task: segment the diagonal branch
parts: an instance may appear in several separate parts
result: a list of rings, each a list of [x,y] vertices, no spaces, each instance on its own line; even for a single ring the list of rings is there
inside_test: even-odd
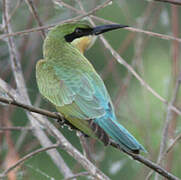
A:
[[[50,146],[43,148],[41,148],[30,153],[26,155],[22,158],[20,159],[14,164],[10,167],[0,174],[1,179],[2,178],[5,177],[8,173],[14,169],[28,159],[41,152],[50,150],[51,149],[57,148],[57,147],[61,145],[58,143],[56,144],[54,144]]]
[[[60,138],[62,140],[60,144],[66,147],[65,150],[79,162],[81,162],[81,163],[85,169],[90,172],[91,175],[95,175],[94,174],[89,168],[94,165],[92,165],[88,166],[87,163],[91,163],[83,155],[76,151],[75,153],[75,148],[67,141],[65,139],[61,134],[56,131],[58,131],[57,129],[52,127],[52,124],[47,121],[42,121],[43,125],[50,131],[52,132],[59,142]],[[132,157],[134,159],[140,162],[146,166],[150,168],[156,172],[167,178],[171,180],[178,180],[180,179],[176,177],[162,168],[158,165],[147,159],[139,155],[124,151],[122,151]],[[2,97],[0,97],[0,102],[2,102],[8,104],[17,106],[25,109],[29,111],[38,113],[52,118],[58,119],[61,117],[55,113],[42,109],[38,108],[18,102],[17,101]],[[112,146],[120,150],[119,146],[113,142],[112,141]],[[83,158],[83,156],[85,161],[83,162],[80,160]]]
[[[168,3],[177,5],[181,5],[181,1],[179,0],[155,0],[153,1],[159,2]]]
[[[39,26],[42,26],[43,24],[40,19],[38,15],[37,11],[32,0],[26,0],[26,2],[29,8],[32,13],[32,14],[37,22]],[[45,31],[42,29],[41,32],[41,36],[42,34],[43,40],[46,36]]]

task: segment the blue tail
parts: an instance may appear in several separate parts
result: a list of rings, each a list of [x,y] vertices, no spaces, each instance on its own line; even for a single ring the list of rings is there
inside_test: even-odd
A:
[[[95,119],[95,121],[94,122],[98,124],[115,142],[119,144],[120,148],[127,151],[135,152],[139,153],[140,150],[147,152],[144,148],[129,132],[121,125],[116,121],[111,119],[112,118],[106,117],[100,117],[102,118]]]

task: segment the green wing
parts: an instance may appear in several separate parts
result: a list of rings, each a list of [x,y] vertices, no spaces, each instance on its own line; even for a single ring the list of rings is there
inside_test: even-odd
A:
[[[57,106],[61,106],[72,103],[75,95],[75,93],[73,92],[65,86],[64,82],[56,76],[52,70],[52,67],[48,65],[45,60],[39,60],[36,66],[36,77],[38,86],[40,91],[42,95],[46,97],[49,101]]]
[[[63,68],[57,64],[50,64],[45,60],[41,60],[37,63],[36,72],[37,84],[42,95],[46,97],[49,101],[58,107],[63,107],[61,108],[69,112],[69,114],[73,114],[77,118],[86,118],[90,119],[92,118],[96,118],[105,114],[105,110],[101,105],[95,94],[95,88],[92,82],[94,77],[88,73],[82,72],[77,70],[77,68],[71,68],[70,66]],[[102,93],[106,95],[105,90],[104,83],[101,89]],[[97,78],[98,82],[100,79],[95,74],[94,81],[95,83]]]

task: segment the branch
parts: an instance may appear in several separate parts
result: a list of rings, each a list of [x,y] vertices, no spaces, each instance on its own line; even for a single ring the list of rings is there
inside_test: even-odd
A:
[[[22,108],[28,110],[28,111],[36,113],[47,116],[48,117],[49,117],[60,120],[60,118],[62,118],[61,120],[63,121],[63,117],[62,117],[56,113],[51,112],[40,108],[37,108],[33,106],[22,103],[17,101],[13,99],[10,99],[0,96],[0,102],[4,102],[3,103],[11,105],[11,104]]]
[[[178,95],[181,82],[181,72],[180,74],[176,82],[176,83],[173,94],[170,104],[168,105],[166,119],[164,125],[163,131],[162,134],[162,138],[161,142],[159,155],[157,161],[158,164],[161,164],[162,162],[163,156],[165,155],[164,152],[165,151],[168,137],[168,130],[170,123],[170,122],[172,119],[173,113],[171,109],[171,106],[173,106],[173,103],[174,105],[177,99],[177,95]]]
[[[112,0],[108,0],[102,4],[91,10],[87,13],[77,16],[74,18],[62,21],[61,22],[61,23],[52,24],[52,25],[43,26],[35,28],[30,29],[17,32],[13,33],[8,33],[0,36],[0,39],[3,39],[8,37],[20,35],[24,35],[28,33],[33,32],[40,31],[44,29],[49,29],[57,25],[64,24],[64,23],[73,22],[77,20],[81,19],[94,13],[100,9],[101,9],[107,6],[111,1]]]
[[[181,5],[181,0],[155,0],[153,1],[159,2],[168,3],[177,5]]]
[[[59,133],[58,135],[57,131],[59,131],[55,128],[51,127],[53,125],[49,124],[45,124],[50,122],[46,121],[44,124],[45,128],[47,128],[56,136],[58,141],[62,140],[61,143],[61,145],[63,145],[65,150],[79,162],[80,162],[87,171],[90,172],[91,175],[94,175],[93,170],[90,170],[90,167],[94,164],[86,165],[92,162],[89,161],[81,154],[67,141],[65,143],[65,138]],[[132,157],[134,159],[140,162],[153,170],[158,173],[167,178],[171,180],[178,180],[180,179],[176,177],[162,168],[158,165],[147,159],[139,155],[134,154],[129,152],[123,151],[125,153]],[[9,99],[2,97],[0,97],[0,102],[2,102],[8,104],[17,106],[25,109],[29,111],[41,114],[53,118],[57,119],[61,118],[57,114],[43,109],[37,108],[36,108],[32,106],[17,102],[17,101]],[[111,145],[112,146],[120,150],[120,148],[116,143],[112,142]],[[83,158],[84,160],[81,159]]]
[[[39,26],[42,26],[43,24],[40,19],[38,15],[37,11],[32,0],[26,0],[26,2],[29,8],[32,13],[32,14],[37,22]],[[42,28],[41,32],[42,38],[45,39],[46,35],[44,30]]]
[[[13,130],[18,131],[25,131],[29,130],[27,131],[33,130],[33,127],[20,127],[17,126],[13,127],[0,127],[0,131],[15,131]]]
[[[99,10],[99,9],[105,7],[108,3],[109,5],[110,1],[106,1],[103,7],[101,7],[101,5],[96,7],[96,8],[88,12],[89,13],[82,14],[82,12],[78,10],[74,10],[77,8],[71,8],[73,10],[82,15],[76,17],[71,19],[61,21],[61,23],[52,24],[52,25],[43,26],[35,28],[25,30],[16,32],[14,33],[10,33],[4,34],[0,36],[0,39],[2,39],[13,36],[22,35],[27,35],[28,33],[40,31],[44,29],[49,29],[57,25],[63,24],[66,23],[75,21],[83,18],[87,16],[91,16],[95,19],[105,23],[116,23],[118,22],[109,21],[111,20],[106,20],[102,18],[95,16],[91,15],[94,13]],[[132,27],[126,27],[128,28],[123,28],[125,29],[134,32],[143,33],[150,36],[155,37],[157,37],[161,39],[168,40],[173,40],[181,43],[181,38],[177,38],[172,36],[162,34],[148,31]],[[63,5],[70,8],[70,5],[69,6],[65,5],[66,3],[61,4]]]
[[[4,177],[11,171],[21,164],[28,159],[41,152],[50,150],[51,149],[57,148],[57,147],[61,145],[58,143],[56,144],[54,144],[50,146],[43,148],[41,148],[30,153],[26,155],[22,158],[20,159],[14,164],[6,170],[0,174],[1,179],[3,177]]]
[[[78,173],[71,177],[64,179],[65,180],[71,180],[78,177],[83,176],[89,176],[91,175],[87,172],[81,172],[79,173]]]

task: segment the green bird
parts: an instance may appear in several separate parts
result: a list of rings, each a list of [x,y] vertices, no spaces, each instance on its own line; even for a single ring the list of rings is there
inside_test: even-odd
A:
[[[88,136],[99,139],[106,145],[110,144],[111,140],[115,141],[119,146],[123,150],[135,153],[139,153],[141,150],[145,151],[144,147],[121,125],[117,122],[113,105],[110,98],[103,81],[97,73],[92,65],[83,54],[85,50],[89,49],[95,41],[95,37],[100,34],[115,29],[127,27],[127,26],[116,24],[105,25],[93,27],[85,23],[79,22],[74,23],[68,23],[56,26],[49,32],[44,42],[43,49],[43,53],[44,59],[38,61],[36,68],[36,78],[40,93],[54,105],[59,113],[60,112],[71,125]]]

